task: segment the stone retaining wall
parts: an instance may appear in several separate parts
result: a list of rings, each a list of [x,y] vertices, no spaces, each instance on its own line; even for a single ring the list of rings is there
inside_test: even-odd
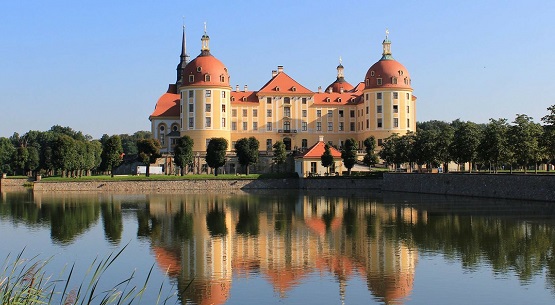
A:
[[[418,174],[416,173],[406,174],[389,173],[384,175],[383,191],[392,191],[467,196],[512,199],[555,201],[555,175],[517,174],[510,175],[506,174]]]
[[[23,187],[29,180],[24,178],[22,179],[12,179],[2,178],[4,179],[0,179],[0,189],[5,188],[12,188],[17,187],[15,188]]]
[[[378,190],[382,189],[383,185],[383,179],[352,178],[343,177],[339,178],[326,177],[324,178],[315,178],[301,179],[300,188],[305,189],[319,189],[323,190],[332,189],[357,189]]]
[[[54,192],[65,191],[141,191],[145,190],[158,191],[198,190],[218,190],[227,189],[231,190],[238,189],[299,189],[299,179],[270,179],[248,180],[216,180],[208,179],[206,180],[186,180],[164,181],[114,181],[106,182],[98,181],[76,182],[38,182],[34,183],[34,191],[50,191]]]

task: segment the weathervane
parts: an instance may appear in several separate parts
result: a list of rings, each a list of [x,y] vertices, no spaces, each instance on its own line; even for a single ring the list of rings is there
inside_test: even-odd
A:
[[[389,31],[386,27],[385,35],[386,33],[386,38],[387,40],[389,33]]]
[[[207,31],[207,24],[208,23],[204,22],[204,31],[205,35]]]

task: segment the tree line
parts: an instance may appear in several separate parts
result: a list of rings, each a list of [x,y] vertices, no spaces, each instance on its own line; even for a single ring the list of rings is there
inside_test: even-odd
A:
[[[141,156],[141,142],[153,142],[150,132],[140,131],[130,135],[125,134],[109,136],[104,134],[101,139],[93,139],[90,135],[86,135],[69,127],[54,125],[47,131],[36,131],[32,130],[22,135],[15,133],[10,138],[0,137],[0,172],[12,175],[27,175],[40,174],[48,176],[59,175],[63,177],[71,176],[76,177],[92,175],[106,172],[110,172],[124,161],[124,156],[128,159],[136,159]]]
[[[540,164],[555,164],[555,105],[546,108],[550,112],[540,120],[544,124],[535,123],[532,117],[524,114],[517,114],[513,122],[509,123],[507,119],[491,119],[485,124],[479,124],[468,121],[456,120],[450,123],[438,121],[417,122],[417,131],[402,135],[394,134],[383,140],[382,148],[379,153],[380,158],[388,164],[397,168],[404,164],[416,165],[420,169],[425,165],[427,169],[442,166],[447,170],[447,163],[452,161],[460,165],[469,164],[468,171],[477,170],[487,170],[493,173],[503,169],[511,171],[521,169],[525,172],[532,168],[536,173]]]

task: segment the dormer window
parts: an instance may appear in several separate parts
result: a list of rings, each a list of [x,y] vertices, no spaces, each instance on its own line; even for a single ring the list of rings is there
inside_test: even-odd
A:
[[[328,96],[325,100],[325,102],[329,102],[328,103],[330,102],[330,98]]]
[[[337,100],[338,103],[341,103],[342,101],[341,97],[340,99],[339,97]]]
[[[368,86],[369,86],[369,81],[368,77],[365,81],[365,85]]]
[[[370,74],[370,76],[374,77],[375,76],[375,72],[373,71],[371,71]]]
[[[275,88],[275,91],[280,91],[280,89],[277,85]]]
[[[382,85],[382,78],[377,78],[377,85]]]
[[[197,72],[201,72],[202,70],[202,68],[201,67],[197,67]]]
[[[230,99],[231,101],[235,101],[235,97],[233,95]]]
[[[210,82],[211,80],[211,78],[209,74],[205,74],[205,78],[204,76],[205,80],[205,82]]]
[[[245,102],[247,101],[247,97],[242,97],[242,101]]]
[[[397,84],[397,77],[392,77],[392,84]]]
[[[220,77],[220,82],[225,82],[225,76],[222,74]]]
[[[293,92],[296,92],[296,87],[293,86],[291,89]]]
[[[189,83],[193,83],[194,81],[194,75],[189,75]]]

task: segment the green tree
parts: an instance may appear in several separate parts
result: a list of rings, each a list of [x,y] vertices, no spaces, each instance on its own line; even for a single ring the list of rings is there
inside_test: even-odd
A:
[[[224,165],[226,161],[226,154],[228,146],[228,141],[224,138],[214,138],[210,140],[210,141],[207,147],[205,159],[209,167],[214,169],[215,176],[219,175],[218,174],[218,169]]]
[[[342,152],[341,153],[341,158],[343,159],[343,163],[347,169],[349,177],[351,175],[351,171],[353,166],[356,164],[357,158],[357,153],[358,145],[356,140],[352,138],[350,138],[345,141]]]
[[[327,144],[325,144],[324,151],[322,155],[321,156],[321,165],[325,167],[328,174],[329,174],[329,167],[333,165],[331,164],[334,164],[334,158],[331,152],[330,146]]]
[[[508,144],[507,135],[509,127],[506,119],[502,118],[496,120],[491,118],[489,122],[485,127],[483,131],[483,136],[477,150],[479,158],[484,162],[489,164],[490,172],[492,168],[495,174],[503,163],[508,161]]]
[[[369,137],[365,139],[363,143],[365,148],[365,154],[363,160],[364,164],[365,164],[370,167],[371,167],[377,163],[378,163],[378,157],[376,153],[375,154],[376,146],[376,141],[374,136],[369,136]]]
[[[37,148],[33,146],[28,146],[30,147],[27,147],[28,152],[28,156],[27,161],[25,164],[24,169],[27,173],[29,175],[33,175],[33,172],[37,170],[39,166],[40,161],[39,152]]]
[[[517,164],[524,167],[524,172],[527,173],[527,167],[531,164],[535,164],[535,170],[537,173],[537,164],[544,156],[542,148],[539,141],[542,136],[543,130],[539,124],[533,122],[532,118],[523,114],[517,114],[513,125],[509,127],[509,144]]]
[[[186,171],[187,167],[192,163],[194,159],[193,150],[194,142],[189,136],[185,135],[177,140],[174,149],[174,159],[175,164],[181,168],[180,175],[183,176]]]
[[[258,163],[259,151],[259,142],[254,136],[249,138],[242,138],[237,141],[235,145],[235,148],[239,163],[245,168],[245,173],[249,176],[249,165]]]
[[[473,164],[477,157],[477,149],[481,139],[481,131],[477,124],[470,122],[464,122],[454,121],[455,129],[453,140],[449,148],[451,156],[452,156],[454,161],[459,165],[467,162],[470,163],[469,168],[469,172],[471,172]]]
[[[150,173],[149,169],[151,164],[155,162],[157,158],[161,157],[160,150],[161,146],[159,141],[155,139],[149,138],[151,139],[141,139],[137,141],[137,146],[139,155],[139,160],[146,165],[146,176],[149,177]]]
[[[64,177],[68,176],[70,172],[75,166],[75,161],[77,152],[76,149],[75,140],[69,136],[65,134],[57,134],[52,144],[52,160],[54,168],[55,168],[61,171],[61,176]]]
[[[453,159],[450,154],[449,149],[453,141],[454,133],[454,125],[443,121],[431,120],[433,121],[419,122],[417,124],[417,134],[425,130],[427,134],[423,136],[420,140],[426,139],[428,141],[427,148],[430,150],[423,159],[427,160],[426,162],[431,166],[435,166],[442,163],[446,173],[448,169],[448,163]]]
[[[545,124],[544,126],[544,132],[541,143],[546,155],[547,161],[550,165],[555,163],[555,105],[551,105],[553,106],[548,107],[549,114],[543,117],[542,117],[541,121]],[[548,171],[550,168],[548,166]]]
[[[107,138],[103,137],[102,149],[101,158],[101,169],[105,171],[109,171],[113,178],[114,174],[113,170],[122,163],[122,159],[123,149],[121,139],[119,135],[114,135]],[[147,173],[148,171],[148,165],[147,167]]]
[[[395,161],[397,160],[396,155],[395,145],[396,145],[398,141],[399,135],[395,133],[388,137],[383,140],[382,149],[380,150],[378,154],[381,159],[385,161],[388,166],[395,165]]]
[[[15,149],[13,145],[9,139],[4,137],[0,137],[0,173],[6,173],[11,172],[11,168],[10,163],[13,155],[15,151]]]
[[[280,166],[286,162],[287,155],[286,153],[285,144],[281,141],[276,141],[273,146],[273,155],[272,159],[275,165],[276,163],[278,170],[279,173],[280,171]]]

